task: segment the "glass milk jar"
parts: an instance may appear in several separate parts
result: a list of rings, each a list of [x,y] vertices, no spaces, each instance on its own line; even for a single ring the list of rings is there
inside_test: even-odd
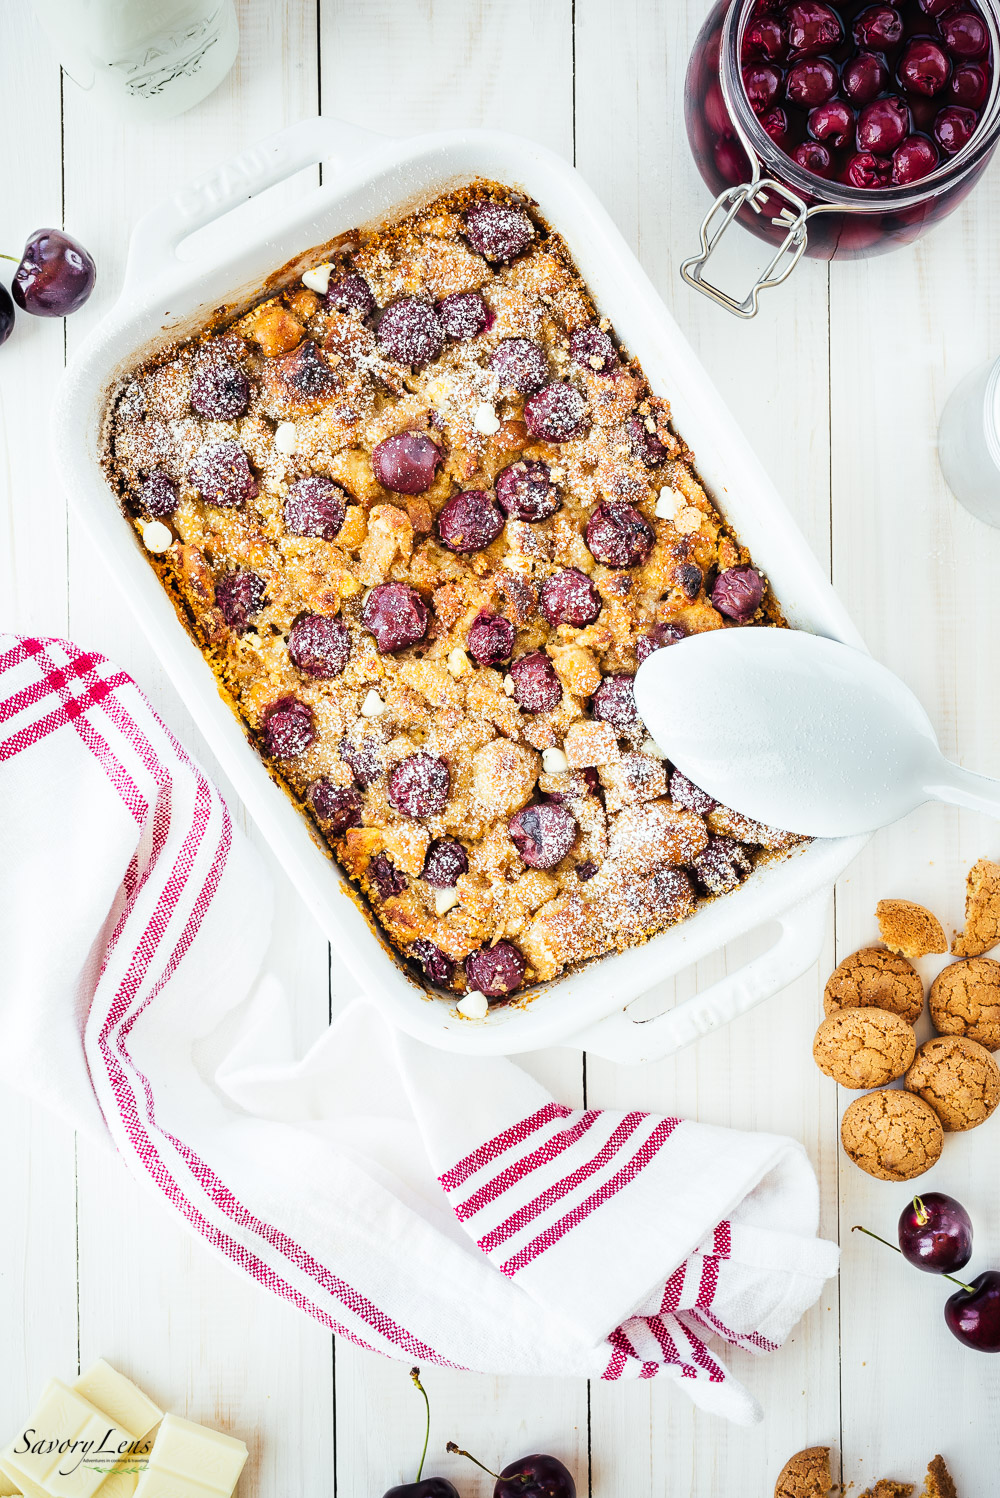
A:
[[[184,112],[212,92],[230,71],[238,52],[239,34],[233,0],[34,0],[35,8],[59,59],[72,79],[109,111],[128,121],[164,119]]]

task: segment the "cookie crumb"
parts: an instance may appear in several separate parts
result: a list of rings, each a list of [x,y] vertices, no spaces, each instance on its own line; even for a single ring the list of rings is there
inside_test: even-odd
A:
[[[878,1480],[872,1488],[866,1489],[859,1498],[910,1498],[914,1491],[913,1484],[883,1478]]]
[[[825,1498],[835,1489],[830,1469],[830,1448],[815,1447],[802,1450],[789,1458],[782,1469],[775,1484],[774,1498]]]
[[[965,930],[957,934],[951,948],[953,954],[960,957],[978,957],[1000,941],[1000,865],[981,858],[970,868],[966,883]]]
[[[923,906],[907,900],[889,899],[878,902],[876,915],[882,940],[891,951],[911,960],[933,953],[945,953],[948,949],[947,939],[938,918]]]
[[[922,1498],[957,1498],[957,1490],[948,1470],[942,1457],[939,1453],[931,1461],[928,1467]]]

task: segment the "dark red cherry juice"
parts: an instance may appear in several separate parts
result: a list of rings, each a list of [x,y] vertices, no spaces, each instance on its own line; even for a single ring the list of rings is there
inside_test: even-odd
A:
[[[827,197],[827,183],[872,191],[912,187],[958,154],[975,134],[990,98],[994,63],[990,32],[978,0],[896,0],[895,5],[854,0],[835,5],[819,0],[754,0],[744,33],[739,72],[746,103],[777,148],[816,179],[816,199]],[[686,105],[689,136],[701,173],[715,192],[750,178],[749,163],[718,82],[724,19],[730,6],[722,0],[704,27],[688,72]],[[897,223],[891,213],[882,224],[855,225],[853,253],[870,253],[879,237],[902,238],[904,225],[920,229],[939,214],[932,206]],[[827,255],[839,253],[832,225],[813,220],[820,232],[810,231],[810,252]],[[772,238],[765,213],[754,227]],[[954,194],[939,209],[947,212],[958,199]]]

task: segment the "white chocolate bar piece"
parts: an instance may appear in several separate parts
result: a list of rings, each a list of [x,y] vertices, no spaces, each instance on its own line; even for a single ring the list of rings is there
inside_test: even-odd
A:
[[[34,1497],[24,1483],[28,1482],[51,1498],[93,1498],[117,1458],[137,1437],[120,1426],[76,1391],[57,1380],[51,1380],[28,1423],[0,1453],[5,1470],[30,1498]]]
[[[162,1421],[147,1467],[137,1486],[135,1498],[231,1498],[248,1456],[247,1448],[242,1441],[168,1413]]]
[[[2,1463],[0,1461],[0,1498],[21,1498],[21,1490],[14,1486],[12,1477],[4,1471]]]
[[[105,1359],[99,1359],[75,1381],[73,1388],[117,1425],[126,1430],[137,1440],[144,1436],[163,1419],[163,1411],[130,1380],[116,1370]],[[101,1498],[107,1498],[102,1490]],[[109,1498],[118,1498],[114,1493]]]

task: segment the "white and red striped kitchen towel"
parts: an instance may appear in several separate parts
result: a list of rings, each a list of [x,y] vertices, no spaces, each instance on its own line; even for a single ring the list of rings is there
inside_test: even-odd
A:
[[[236,1270],[340,1334],[389,1356],[489,1372],[627,1378],[674,1377],[700,1405],[744,1424],[759,1418],[758,1405],[709,1347],[722,1341],[758,1353],[776,1349],[836,1269],[837,1248],[816,1238],[819,1193],[802,1147],[786,1138],[732,1131],[648,1113],[564,1108],[512,1061],[447,1055],[390,1031],[371,1003],[356,1002],[299,1058],[291,1042],[291,1000],[267,965],[271,903],[270,880],[213,786],[171,735],[132,681],[104,658],[61,641],[0,636],[0,1045],[5,1074],[81,1127],[109,1135],[131,1170]]]

